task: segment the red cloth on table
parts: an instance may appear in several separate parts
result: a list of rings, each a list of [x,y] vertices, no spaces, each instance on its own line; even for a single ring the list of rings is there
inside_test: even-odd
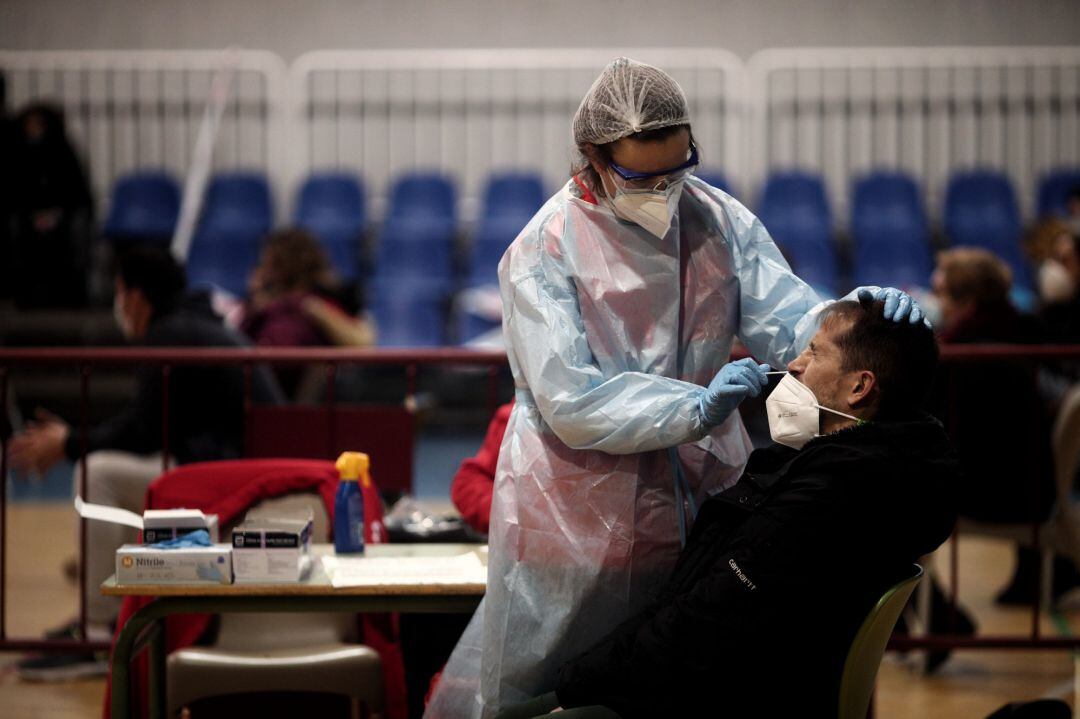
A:
[[[483,534],[488,533],[493,492],[494,479],[501,445],[513,403],[512,402],[499,407],[489,425],[484,442],[476,455],[463,461],[452,480],[450,489],[452,501],[466,523]]]
[[[242,514],[262,500],[293,493],[314,492],[321,496],[332,526],[334,503],[338,474],[332,462],[318,460],[267,459],[212,462],[189,464],[167,472],[153,482],[147,490],[145,509],[190,508],[217,515],[221,527],[240,519]],[[362,641],[380,654],[384,673],[386,715],[391,719],[405,719],[407,712],[403,664],[399,642],[396,614],[366,614],[362,616]],[[167,618],[165,624],[166,651],[170,652],[194,644],[207,628],[211,615],[175,615]],[[382,525],[382,506],[375,486],[364,488],[365,541],[377,544],[385,541],[386,533]],[[152,600],[142,597],[126,597],[122,604],[117,624],[117,635],[128,619]],[[132,668],[132,683],[137,697],[144,698],[148,678],[146,657],[141,657]],[[105,696],[104,718],[110,717],[111,677]]]

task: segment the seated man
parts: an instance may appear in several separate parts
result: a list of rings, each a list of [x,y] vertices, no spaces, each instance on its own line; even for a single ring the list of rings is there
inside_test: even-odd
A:
[[[213,312],[206,295],[187,295],[185,273],[166,248],[140,245],[119,257],[116,273],[116,317],[128,342],[148,347],[239,347],[246,344],[239,335],[226,328]],[[146,488],[162,471],[163,380],[160,366],[139,368],[135,393],[127,407],[114,417],[88,429],[85,443],[88,454],[86,500],[142,512]],[[240,366],[177,365],[168,376],[168,453],[178,464],[242,457],[244,436],[244,372]],[[97,521],[87,523],[86,585],[87,639],[107,639],[119,608],[119,598],[101,596],[99,586],[115,569],[115,550],[123,544],[138,541],[135,529]],[[38,420],[10,440],[10,456],[14,468],[44,472],[60,459],[78,460],[84,444],[80,432],[53,415],[39,413]],[[105,666],[91,655],[48,655],[23,661],[18,668],[23,677],[37,680],[64,679],[100,672]],[[282,395],[267,367],[253,367],[251,386],[252,400],[258,403],[277,403]],[[69,638],[76,637],[77,622],[50,634]]]
[[[599,643],[562,667],[553,693],[503,712],[504,718],[534,716],[560,706],[571,716],[607,717],[714,716],[733,717],[836,716],[842,662],[859,626],[883,591],[907,575],[920,556],[935,550],[950,534],[956,515],[957,462],[941,424],[919,409],[937,362],[937,349],[931,330],[923,324],[895,323],[883,318],[882,303],[864,299],[831,304],[809,347],[787,367],[790,373],[767,402],[772,436],[782,442],[752,453],[740,482],[703,503],[687,544],[665,588],[647,610],[623,623]]]

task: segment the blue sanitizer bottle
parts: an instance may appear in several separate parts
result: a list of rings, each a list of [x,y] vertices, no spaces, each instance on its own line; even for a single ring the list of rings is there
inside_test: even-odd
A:
[[[370,462],[367,454],[356,452],[345,452],[340,455],[335,465],[339,473],[339,483],[335,498],[334,535],[336,554],[361,554],[364,550],[364,510],[361,483],[365,486],[370,486],[370,478],[368,473]]]

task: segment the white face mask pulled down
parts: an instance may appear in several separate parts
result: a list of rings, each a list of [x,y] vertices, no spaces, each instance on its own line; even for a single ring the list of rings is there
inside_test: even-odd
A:
[[[819,435],[820,421],[820,409],[859,422],[859,418],[820,405],[813,391],[790,374],[786,374],[765,401],[771,437],[774,441],[799,450],[808,442]]]
[[[681,179],[671,183],[666,189],[661,191],[649,189],[635,190],[622,189],[616,183],[614,195],[608,202],[611,209],[618,217],[638,225],[658,238],[663,239],[670,228],[672,220],[676,213],[685,181]]]

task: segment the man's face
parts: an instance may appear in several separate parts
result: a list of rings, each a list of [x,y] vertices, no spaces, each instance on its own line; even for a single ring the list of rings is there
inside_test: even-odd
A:
[[[845,379],[849,373],[844,371],[841,352],[833,339],[850,327],[850,320],[829,317],[823,324],[802,353],[788,364],[788,371],[798,380],[812,390],[822,406],[844,411],[849,409],[844,398],[846,394],[842,389]]]

